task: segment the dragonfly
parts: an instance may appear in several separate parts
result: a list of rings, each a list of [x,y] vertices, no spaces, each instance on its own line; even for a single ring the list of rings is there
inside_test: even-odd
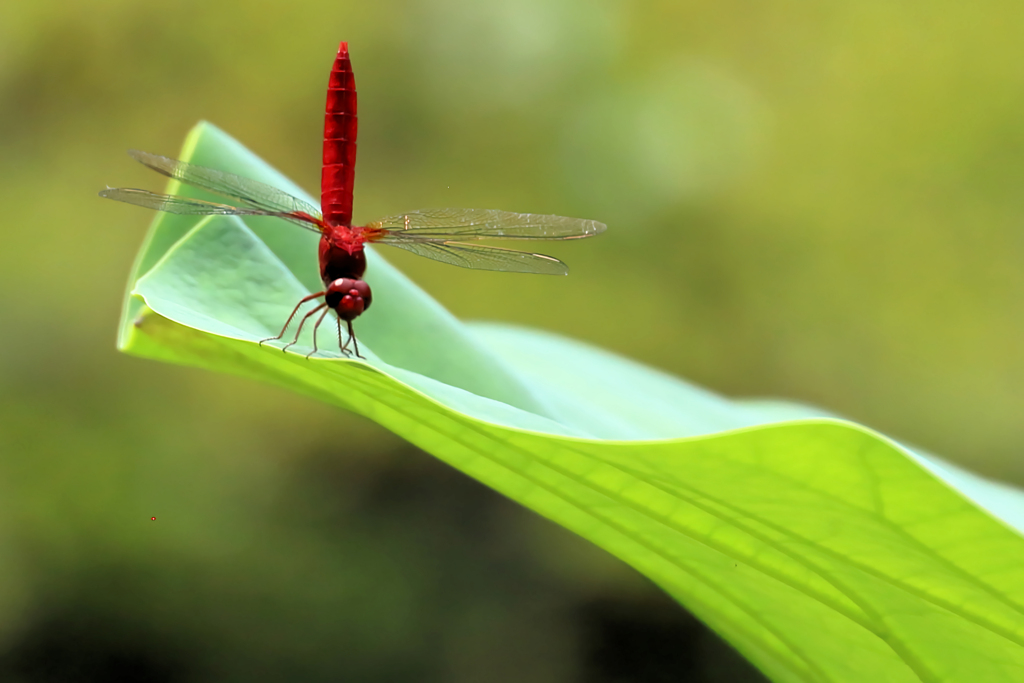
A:
[[[363,279],[366,269],[365,244],[378,244],[402,249],[430,259],[465,268],[506,272],[566,275],[569,268],[561,261],[548,255],[478,244],[477,240],[570,240],[598,235],[607,227],[593,220],[485,209],[427,209],[384,217],[361,226],[352,224],[352,213],[357,130],[357,96],[347,42],[341,42],[328,82],[324,132],[320,208],[267,184],[227,172],[137,150],[128,151],[135,160],[165,176],[224,198],[225,202],[215,202],[133,188],[108,188],[98,193],[102,197],[174,214],[205,215],[264,216],[279,218],[320,234],[318,253],[322,290],[305,296],[296,304],[278,335],[259,342],[280,341],[304,305],[313,304],[300,318],[293,338],[281,351],[296,344],[304,326],[316,316],[313,326],[313,349],[306,358],[318,352],[316,333],[330,311],[336,314],[339,350],[345,356],[361,357],[352,322],[369,308],[373,299],[369,284]],[[347,340],[342,338],[342,322],[347,326]]]

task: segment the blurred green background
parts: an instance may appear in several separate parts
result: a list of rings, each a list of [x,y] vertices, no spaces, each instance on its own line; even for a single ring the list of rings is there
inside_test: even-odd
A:
[[[0,4],[0,310],[5,331],[0,382],[0,681],[580,681],[757,680],[755,672],[632,571],[360,419],[270,388],[227,377],[123,357],[114,350],[115,327],[130,263],[152,215],[95,197],[105,185],[162,188],[161,179],[124,156],[130,146],[175,156],[186,131],[199,119],[210,119],[316,195],[327,73],[339,40],[349,40],[359,92],[360,132],[355,208],[357,221],[413,208],[467,206],[581,216],[605,221],[611,229],[599,239],[550,248],[574,268],[565,279],[468,272],[398,253],[384,254],[459,316],[538,326],[606,347],[730,395],[776,396],[817,404],[991,476],[1024,484],[1024,356],[1020,351],[1024,321],[1024,4],[865,0],[838,4],[573,0],[317,2],[7,2]]]

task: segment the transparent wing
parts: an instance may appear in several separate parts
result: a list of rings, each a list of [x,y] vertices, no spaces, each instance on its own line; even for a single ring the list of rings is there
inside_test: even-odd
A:
[[[508,272],[562,275],[568,275],[568,267],[562,262],[550,256],[480,245],[429,239],[415,240],[411,239],[391,240],[385,238],[378,243],[400,248],[430,259],[465,268]]]
[[[478,239],[577,239],[600,234],[607,227],[597,221],[550,215],[517,213],[496,210],[474,209],[436,209],[432,210],[420,210],[384,218],[370,224],[370,228],[382,228],[394,237]]]
[[[130,188],[109,188],[100,192],[99,196],[156,210],[177,214],[200,215],[238,215],[271,216],[282,218],[315,232],[320,232],[312,218],[304,218],[298,213],[286,213],[255,208],[242,208],[224,204],[151,192],[145,190]]]
[[[319,210],[310,204],[264,183],[225,172],[137,150],[129,150],[129,155],[144,165],[162,174],[198,188],[236,200],[247,206],[259,209],[274,215],[282,214],[307,215],[313,218],[312,223],[320,222],[322,218]]]

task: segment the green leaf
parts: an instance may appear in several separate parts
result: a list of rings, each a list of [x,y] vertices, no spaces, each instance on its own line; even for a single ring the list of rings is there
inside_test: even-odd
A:
[[[870,430],[791,403],[731,401],[590,346],[531,330],[459,322],[376,254],[369,254],[368,280],[374,288],[374,308],[355,322],[366,362],[339,357],[332,325],[321,329],[321,352],[310,361],[302,356],[313,349],[308,332],[289,352],[256,341],[276,334],[297,300],[318,286],[315,236],[273,219],[157,215],[132,275],[119,342],[125,352],[269,381],[366,416],[453,466],[611,552],[655,581],[776,681],[1024,681],[1024,545],[1020,533],[1024,496],[909,450]],[[202,123],[189,136],[182,158],[257,179],[310,198],[220,130]],[[171,192],[204,196],[171,182]]]

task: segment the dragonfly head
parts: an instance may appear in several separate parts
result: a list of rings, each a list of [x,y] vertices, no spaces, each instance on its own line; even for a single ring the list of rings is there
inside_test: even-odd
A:
[[[338,278],[328,284],[325,296],[325,301],[331,309],[335,310],[341,319],[347,321],[353,320],[369,308],[372,298],[370,287],[364,280],[345,278]]]

